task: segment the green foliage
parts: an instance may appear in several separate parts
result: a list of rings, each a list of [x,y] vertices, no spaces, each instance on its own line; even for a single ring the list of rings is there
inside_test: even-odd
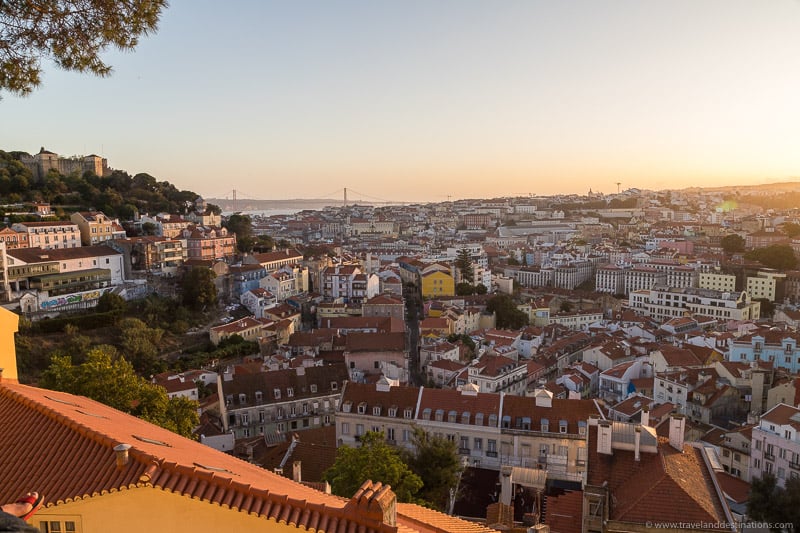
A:
[[[464,334],[460,334],[452,333],[447,338],[448,342],[454,343],[460,341],[471,350],[474,352],[476,347],[475,343],[472,338],[468,335]]]
[[[520,329],[528,324],[528,316],[517,308],[512,297],[506,294],[497,294],[488,300],[487,305],[487,311],[496,313],[496,326],[499,328]]]
[[[159,347],[164,331],[159,328],[151,328],[144,322],[136,318],[125,318],[119,322],[121,346],[127,358],[141,375],[152,375],[164,371],[165,367],[164,363],[158,359]]]
[[[159,182],[149,174],[138,174],[133,177],[123,171],[115,170],[108,176],[101,178],[90,173],[63,175],[52,169],[41,181],[34,180],[30,172],[19,160],[23,153],[17,152],[8,153],[0,150],[0,193],[6,202],[23,202],[44,201],[53,204],[70,204],[82,209],[99,209],[109,216],[117,216],[130,219],[136,212],[162,212],[183,213],[187,202],[193,202],[198,195],[191,191],[180,191],[167,181]],[[64,212],[56,209],[59,218],[67,218]],[[21,221],[20,217],[11,217],[11,222]]]
[[[484,284],[480,283],[474,287],[474,294],[481,295],[487,294],[488,290],[488,289]]]
[[[397,449],[387,444],[382,433],[368,432],[360,437],[361,446],[355,447],[343,446],[337,449],[337,456],[334,465],[323,474],[323,479],[329,482],[333,493],[346,498],[351,498],[366,480],[390,484],[399,502],[413,502],[424,482],[406,465]]]
[[[745,254],[745,258],[757,261],[770,268],[782,271],[791,270],[795,268],[797,264],[797,259],[791,246],[787,245],[770,245],[770,246],[749,251]]]
[[[217,300],[217,291],[214,281],[216,275],[212,270],[205,268],[192,268],[184,278],[182,284],[182,300],[184,305],[196,310],[204,309],[208,306],[216,304]]]
[[[44,372],[40,383],[42,387],[88,397],[116,409],[139,417],[188,437],[199,422],[197,411],[197,403],[184,398],[170,400],[164,388],[152,384],[137,375],[132,365],[111,346],[104,345],[91,348],[85,355],[85,361],[77,365],[73,364],[72,357],[59,355],[54,356],[48,369]]]
[[[455,285],[455,294],[461,296],[465,296],[474,294],[475,288],[471,283],[465,282],[461,282]]]
[[[246,215],[236,214],[232,214],[228,219],[224,225],[231,232],[236,233],[237,242],[237,246],[240,252],[250,252],[255,244],[255,240],[252,234],[252,221],[250,217]]]
[[[787,479],[784,488],[778,487],[774,474],[766,473],[760,478],[754,478],[751,483],[750,498],[747,505],[749,517],[755,521],[765,522],[775,524],[785,523],[800,524],[800,479],[796,478]],[[780,531],[780,528],[773,528],[772,531]]]
[[[446,511],[451,489],[455,490],[459,482],[459,478],[463,469],[456,443],[441,436],[434,436],[419,428],[415,428],[413,439],[414,451],[406,455],[406,460],[412,471],[419,476],[423,483],[423,487],[417,495],[430,504],[440,511]]]
[[[138,43],[139,37],[155,31],[161,13],[167,4],[166,0],[135,0],[124,2],[108,0],[95,0],[88,2],[73,0],[21,2],[0,2],[0,88],[21,95],[28,94],[41,83],[41,58],[49,59],[62,69],[104,76],[111,74],[111,67],[101,60],[101,54],[110,47],[122,50],[132,50]]]
[[[455,265],[459,272],[461,281],[472,284],[474,277],[474,266],[468,249],[462,248],[457,253],[455,261]]]
[[[563,312],[568,313],[572,311],[573,310],[573,306],[571,302],[564,300],[560,305],[560,311]]]
[[[743,252],[745,249],[745,239],[737,234],[731,234],[725,236],[721,238],[720,244],[724,251],[729,254]]]
[[[120,296],[111,292],[105,292],[99,299],[95,310],[99,313],[117,312],[124,313],[127,307],[126,301]]]
[[[121,315],[119,311],[112,311],[103,313],[89,313],[36,321],[31,325],[31,333],[49,333],[64,332],[66,327],[71,325],[82,331],[86,331],[114,325]]]

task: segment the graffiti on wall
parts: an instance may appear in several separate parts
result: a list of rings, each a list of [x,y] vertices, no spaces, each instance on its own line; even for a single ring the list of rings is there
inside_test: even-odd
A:
[[[69,305],[76,304],[83,302],[88,302],[99,299],[105,293],[113,290],[113,287],[104,288],[95,290],[49,298],[40,302],[39,305],[41,310],[50,310]]]

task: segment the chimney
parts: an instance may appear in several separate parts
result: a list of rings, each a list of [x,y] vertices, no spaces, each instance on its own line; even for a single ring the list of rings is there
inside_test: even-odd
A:
[[[642,410],[641,415],[641,425],[644,426],[648,426],[650,425],[649,414],[649,409],[650,411],[649,405],[645,404]]]
[[[301,483],[302,481],[301,470],[301,461],[294,461],[293,464],[293,480],[296,482]]]
[[[513,487],[511,479],[512,467],[506,465],[501,467],[500,477],[501,488],[499,502],[505,505],[511,505],[513,496]]]
[[[367,480],[362,485],[350,501],[346,506],[350,512],[353,512],[364,519],[376,524],[383,524],[394,527],[397,527],[396,512],[396,496],[389,485],[385,485],[380,482],[373,483],[371,480]]]
[[[678,451],[683,452],[684,437],[685,431],[685,417],[680,414],[674,413],[670,415],[669,438],[669,444]]]
[[[122,443],[118,445],[113,448],[116,455],[116,463],[118,468],[121,468],[127,465],[129,461],[129,450],[131,447],[131,445]]]
[[[640,461],[640,450],[641,430],[641,426],[637,425],[634,429],[634,445],[635,443],[634,450],[635,454],[634,457],[635,461]]]
[[[606,420],[598,421],[597,444],[597,452],[603,454],[612,455],[612,425],[610,421]]]

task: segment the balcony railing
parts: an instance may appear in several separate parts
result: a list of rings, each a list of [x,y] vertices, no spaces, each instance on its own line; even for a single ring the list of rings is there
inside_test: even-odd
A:
[[[773,453],[765,452],[764,455],[764,459],[767,460],[771,461],[775,461],[775,456]]]

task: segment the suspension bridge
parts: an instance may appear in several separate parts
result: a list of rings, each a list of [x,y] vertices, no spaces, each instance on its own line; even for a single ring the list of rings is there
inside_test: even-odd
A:
[[[207,200],[213,203],[220,203],[224,201],[223,210],[235,212],[256,204],[276,206],[295,205],[336,205],[345,206],[357,204],[376,205],[399,205],[409,203],[392,200],[362,193],[345,187],[324,195],[320,195],[313,198],[302,198],[280,199],[259,197],[238,189],[233,189],[220,194],[208,196]]]

